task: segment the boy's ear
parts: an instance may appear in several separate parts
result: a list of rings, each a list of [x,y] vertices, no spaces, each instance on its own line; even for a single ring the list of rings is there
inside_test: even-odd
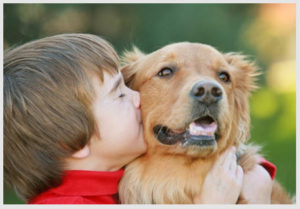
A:
[[[232,66],[234,73],[235,80],[235,84],[233,92],[235,113],[236,113],[235,118],[236,127],[238,128],[235,141],[237,145],[246,142],[250,137],[250,124],[249,101],[250,92],[258,88],[256,84],[257,79],[260,74],[257,67],[254,62],[248,60],[246,56],[240,54],[234,53],[228,53],[223,55],[228,63],[228,64]]]
[[[86,145],[81,149],[75,152],[72,156],[73,158],[77,158],[79,159],[88,157],[90,153],[90,149],[88,144]]]
[[[125,51],[121,57],[121,72],[123,75],[125,83],[127,86],[132,87],[135,77],[136,74],[138,70],[137,65],[137,61],[146,55],[135,46],[132,47],[134,48],[130,51]]]

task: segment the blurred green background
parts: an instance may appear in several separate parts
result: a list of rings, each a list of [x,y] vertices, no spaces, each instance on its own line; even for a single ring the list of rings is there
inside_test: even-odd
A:
[[[235,51],[244,53],[256,61],[263,73],[258,81],[261,88],[254,93],[250,100],[252,121],[251,130],[251,141],[263,145],[265,157],[276,165],[278,169],[276,177],[293,196],[296,190],[296,4],[4,4],[4,48],[19,45],[32,40],[55,34],[72,32],[89,33],[99,35],[111,42],[119,53],[126,49],[130,49],[133,44],[137,46],[144,52],[150,52],[170,43],[182,41],[199,42],[211,45],[223,52]],[[4,204],[25,203],[17,197],[13,190],[4,186]]]

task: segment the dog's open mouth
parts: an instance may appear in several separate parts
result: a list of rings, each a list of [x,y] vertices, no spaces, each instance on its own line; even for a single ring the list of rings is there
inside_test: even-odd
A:
[[[165,126],[160,125],[156,125],[153,129],[155,135],[158,140],[162,143],[167,145],[171,145],[175,144],[179,142],[184,146],[192,145],[203,146],[211,146],[215,144],[218,137],[217,131],[218,127],[216,120],[212,116],[206,115],[195,120],[190,123],[185,129],[179,130],[172,130]]]

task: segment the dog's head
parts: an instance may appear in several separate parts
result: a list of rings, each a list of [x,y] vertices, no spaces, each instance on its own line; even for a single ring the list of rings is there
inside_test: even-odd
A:
[[[236,145],[247,140],[249,133],[249,123],[248,98],[251,90],[255,88],[254,80],[257,75],[255,64],[246,60],[244,56],[232,53],[223,54],[212,47],[204,44],[183,42],[169,45],[149,54],[144,54],[136,48],[131,52],[126,52],[123,58],[122,72],[128,86],[140,92],[142,113],[144,125],[145,139],[148,144],[149,151],[160,151],[173,154],[184,154],[193,157],[206,157],[224,149],[234,144]]]

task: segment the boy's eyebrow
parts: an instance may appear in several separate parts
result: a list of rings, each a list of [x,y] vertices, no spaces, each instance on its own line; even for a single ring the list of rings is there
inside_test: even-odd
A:
[[[116,92],[116,90],[120,85],[122,81],[122,77],[120,74],[118,78],[113,85],[114,86],[110,89],[109,94],[112,94],[115,90]]]

